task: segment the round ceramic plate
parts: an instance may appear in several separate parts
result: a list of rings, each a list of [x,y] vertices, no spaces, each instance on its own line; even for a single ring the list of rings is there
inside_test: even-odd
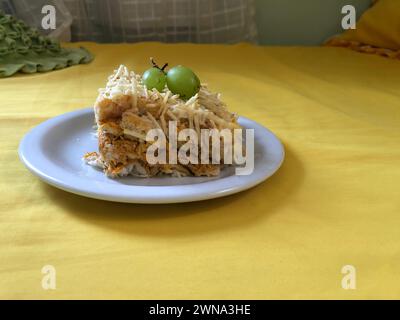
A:
[[[64,114],[43,122],[28,133],[21,142],[19,148],[19,156],[28,169],[46,183],[63,190],[87,197],[111,201],[137,203],[173,203],[203,200],[220,197],[236,193],[250,188],[262,182],[275,173],[280,166],[284,158],[284,150],[281,143],[271,131],[253,121],[243,117],[239,117],[239,123],[245,128],[254,129],[255,154],[254,161],[254,171],[249,175],[235,175],[235,168],[231,166],[224,169],[218,178],[191,177],[178,178],[170,177],[156,177],[150,178],[126,177],[115,179],[107,178],[102,171],[86,164],[82,161],[82,157],[86,152],[97,151],[97,139],[94,133],[94,115],[92,107]]]

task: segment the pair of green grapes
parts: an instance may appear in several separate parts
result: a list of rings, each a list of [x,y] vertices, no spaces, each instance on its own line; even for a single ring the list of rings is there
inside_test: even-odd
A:
[[[190,69],[181,65],[176,66],[172,68],[167,72],[165,72],[165,68],[169,65],[167,63],[161,68],[156,64],[151,57],[151,62],[154,66],[143,73],[142,80],[144,85],[150,90],[154,89],[154,88],[160,92],[164,90],[166,84],[169,90],[174,94],[178,94],[181,98],[186,100],[189,99],[197,93],[200,89],[200,81],[196,74]]]

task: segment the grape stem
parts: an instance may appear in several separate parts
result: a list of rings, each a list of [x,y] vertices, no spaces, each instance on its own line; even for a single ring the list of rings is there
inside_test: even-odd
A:
[[[165,74],[165,69],[168,65],[168,63],[165,63],[161,69],[154,60],[152,56],[150,59],[150,60],[153,66],[154,67],[164,72]]]

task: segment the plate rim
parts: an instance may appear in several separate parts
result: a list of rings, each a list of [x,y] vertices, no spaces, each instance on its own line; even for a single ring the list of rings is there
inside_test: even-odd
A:
[[[43,137],[43,132],[59,123],[70,120],[74,118],[88,115],[92,113],[94,118],[93,110],[92,106],[87,108],[79,109],[58,115],[42,122],[28,131],[21,140],[18,149],[19,158],[28,170],[42,181],[62,190],[90,198],[115,202],[152,204],[171,203],[178,203],[191,202],[212,199],[230,195],[249,189],[261,183],[271,177],[281,166],[285,158],[285,151],[282,143],[272,131],[257,122],[242,116],[239,117],[239,122],[247,122],[263,129],[272,137],[279,148],[279,161],[272,170],[265,174],[252,179],[247,178],[248,182],[239,185],[221,189],[216,192],[198,193],[192,191],[194,185],[199,189],[199,184],[160,186],[145,186],[117,185],[121,188],[128,188],[133,191],[136,188],[145,188],[153,193],[158,190],[164,191],[178,188],[187,193],[179,195],[157,195],[157,197],[140,195],[141,196],[127,195],[110,194],[106,192],[93,191],[72,186],[48,174],[34,164],[27,154],[27,146],[33,139],[37,134],[36,143]],[[223,178],[207,181],[200,184],[212,184],[216,187],[225,179],[238,176],[229,176]],[[82,179],[75,175],[75,179]],[[255,138],[257,135],[257,130],[255,130]],[[241,177],[250,177],[250,175]]]

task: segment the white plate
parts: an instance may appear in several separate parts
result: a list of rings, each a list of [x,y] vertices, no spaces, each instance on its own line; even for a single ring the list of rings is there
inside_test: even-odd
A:
[[[248,189],[262,182],[275,173],[280,166],[284,158],[284,150],[282,145],[272,132],[253,121],[243,117],[239,117],[239,123],[245,128],[253,128],[255,136],[255,161],[253,174],[245,176],[235,176],[233,167],[224,169],[219,178],[207,178],[191,177],[179,178],[165,177],[145,178],[127,177],[116,179],[107,178],[101,171],[85,164],[81,159],[86,152],[97,151],[97,139],[93,133],[94,115],[92,107],[64,114],[43,122],[28,133],[21,142],[19,148],[19,155],[21,160],[31,172],[47,183],[63,190],[87,197],[111,201],[137,203],[170,203],[187,202],[221,197]]]

